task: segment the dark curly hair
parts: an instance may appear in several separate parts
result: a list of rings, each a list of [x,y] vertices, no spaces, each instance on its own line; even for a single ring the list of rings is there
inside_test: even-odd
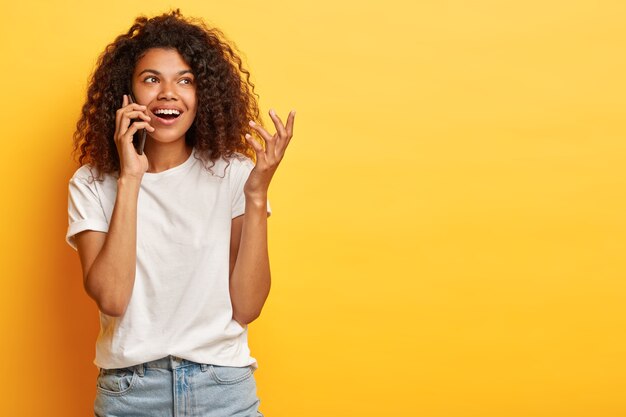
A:
[[[94,71],[90,77],[86,99],[73,138],[74,142],[73,159],[80,149],[79,166],[88,163],[99,171],[99,175],[119,173],[120,161],[114,139],[116,110],[121,107],[121,96],[128,93],[128,87],[137,61],[150,48],[175,49],[190,66],[196,78],[197,114],[185,137],[187,145],[195,147],[200,158],[206,163],[222,157],[230,157],[235,151],[255,160],[255,150],[244,138],[249,119],[262,125],[253,84],[250,80],[250,74],[243,66],[236,47],[218,28],[210,28],[199,18],[183,18],[181,11],[177,9],[149,19],[144,16],[137,17],[128,32],[117,37],[99,57]]]

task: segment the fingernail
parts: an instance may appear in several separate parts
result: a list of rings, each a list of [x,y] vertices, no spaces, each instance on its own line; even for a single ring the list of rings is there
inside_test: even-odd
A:
[[[293,111],[292,109],[292,113],[295,117],[296,112],[295,108]]]
[[[273,109],[269,109],[271,110],[269,111],[272,116],[275,116],[275,111]]]
[[[249,122],[250,126],[254,126],[255,124],[255,122],[251,120]]]

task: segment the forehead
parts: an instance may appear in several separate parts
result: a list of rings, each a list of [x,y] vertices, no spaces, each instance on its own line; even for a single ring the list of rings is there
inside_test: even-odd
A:
[[[135,67],[135,73],[147,69],[153,69],[165,74],[170,73],[177,73],[183,70],[189,70],[191,69],[176,49],[155,48],[150,48],[137,61]]]

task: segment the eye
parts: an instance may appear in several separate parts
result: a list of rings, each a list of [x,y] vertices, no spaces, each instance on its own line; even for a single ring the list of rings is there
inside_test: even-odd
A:
[[[157,78],[154,76],[149,76],[144,79],[144,82],[148,82],[152,83],[153,82],[157,82]],[[150,81],[150,80],[154,80],[155,81]]]
[[[185,79],[181,79],[180,82],[184,84],[193,84],[193,80],[189,78],[183,78]]]

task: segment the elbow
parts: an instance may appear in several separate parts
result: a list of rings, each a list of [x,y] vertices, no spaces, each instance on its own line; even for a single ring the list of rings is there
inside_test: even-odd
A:
[[[118,317],[122,316],[125,312],[127,306],[123,306],[119,303],[103,302],[105,301],[97,302],[98,308],[102,313],[112,317]]]
[[[243,327],[257,319],[260,315],[269,294],[271,283],[268,277],[265,287],[254,290],[254,294],[250,295],[247,297],[235,297],[236,294],[231,281],[231,297],[233,314],[232,315],[233,319],[239,323]]]
[[[94,300],[100,312],[109,316],[114,317],[120,317],[125,313],[128,303],[124,303],[112,294],[103,294],[103,292],[89,286],[85,285],[85,290],[89,297]]]
[[[239,323],[242,327],[244,327],[249,324],[255,320],[260,316],[260,312],[255,314],[250,313],[246,314],[241,313],[237,313],[233,315],[233,319]]]
[[[261,315],[263,304],[247,309],[241,309],[233,308],[233,319],[244,327],[249,324],[256,320]]]

